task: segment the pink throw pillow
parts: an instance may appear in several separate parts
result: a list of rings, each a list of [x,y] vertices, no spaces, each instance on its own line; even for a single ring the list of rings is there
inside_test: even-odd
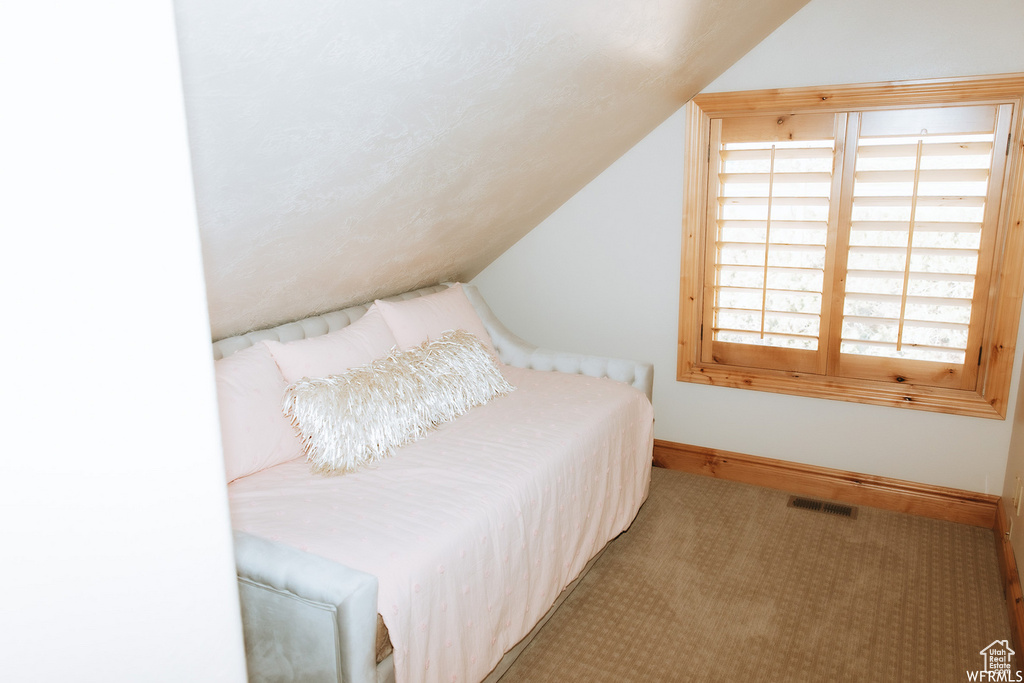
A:
[[[289,421],[283,414],[282,405],[286,383],[265,343],[260,343],[215,362],[215,368],[226,476],[228,482],[302,456],[302,445]]]
[[[359,319],[342,329],[318,336],[285,343],[270,340],[266,343],[285,380],[290,384],[304,378],[320,378],[343,373],[351,368],[367,364],[387,354],[398,343],[375,304]]]
[[[466,296],[460,284],[456,284],[444,291],[412,299],[396,302],[378,300],[374,303],[379,309],[400,347],[404,350],[412,348],[428,340],[435,340],[447,331],[461,329],[478,337],[492,355],[496,356],[492,341],[476,311]]]

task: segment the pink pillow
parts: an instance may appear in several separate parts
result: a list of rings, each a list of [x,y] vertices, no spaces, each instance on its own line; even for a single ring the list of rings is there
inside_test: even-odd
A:
[[[290,384],[304,378],[321,378],[342,373],[354,367],[367,364],[386,355],[398,343],[377,307],[373,304],[360,319],[342,329],[323,335],[286,343],[270,341],[266,343],[285,380]]]
[[[284,392],[287,385],[264,342],[215,362],[215,368],[226,475],[228,482],[296,458],[302,455],[302,445],[288,419],[284,416],[282,408]]]
[[[410,349],[428,340],[435,340],[447,331],[461,329],[473,334],[481,340],[492,355],[496,355],[492,341],[476,311],[466,296],[460,284],[456,284],[444,291],[412,299],[396,302],[376,301],[375,303],[402,350]]]

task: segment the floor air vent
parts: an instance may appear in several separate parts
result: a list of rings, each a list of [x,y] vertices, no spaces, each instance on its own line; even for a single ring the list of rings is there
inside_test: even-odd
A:
[[[825,513],[837,516],[856,519],[858,511],[856,507],[796,496],[790,496],[788,500],[787,506],[790,507]]]

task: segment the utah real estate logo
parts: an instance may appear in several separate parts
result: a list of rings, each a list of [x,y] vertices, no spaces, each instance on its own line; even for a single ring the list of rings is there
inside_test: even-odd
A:
[[[1012,657],[1015,653],[1010,647],[1006,639],[994,641],[979,652],[984,661],[982,669],[973,671],[967,671],[968,681],[992,682],[999,681],[1024,681],[1021,671],[1013,671]]]

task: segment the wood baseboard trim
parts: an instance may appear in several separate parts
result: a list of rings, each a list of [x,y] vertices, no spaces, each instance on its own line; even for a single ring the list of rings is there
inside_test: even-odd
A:
[[[1002,499],[997,496],[870,475],[659,440],[654,441],[654,462],[656,466],[740,482],[848,503],[863,505],[993,529],[997,526],[997,508]]]
[[[1016,651],[1021,652],[1021,648],[1024,644],[1024,599],[1017,565],[1013,549],[1009,539],[1009,524],[1005,507],[1001,498],[997,504],[996,521],[994,529],[997,551],[1013,641]]]

